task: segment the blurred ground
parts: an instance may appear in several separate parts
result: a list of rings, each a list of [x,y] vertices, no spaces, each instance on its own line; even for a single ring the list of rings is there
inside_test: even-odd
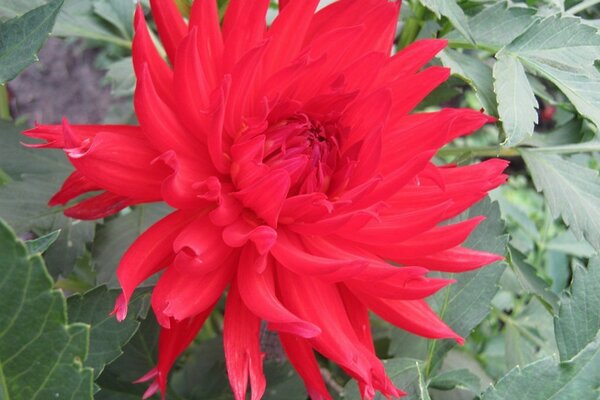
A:
[[[31,125],[35,120],[39,123],[59,123],[63,116],[67,117],[71,123],[97,123],[102,122],[110,107],[114,101],[111,96],[109,86],[103,86],[101,82],[104,72],[95,68],[94,63],[97,54],[96,50],[86,48],[83,42],[79,41],[70,42],[50,37],[39,54],[40,62],[32,65],[7,85],[11,96],[11,111],[15,118],[25,117]]]

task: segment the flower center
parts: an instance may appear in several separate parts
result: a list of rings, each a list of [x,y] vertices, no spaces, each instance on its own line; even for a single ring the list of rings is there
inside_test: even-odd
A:
[[[328,192],[331,182],[331,177],[335,170],[339,157],[339,145],[337,137],[337,123],[330,121],[321,122],[312,120],[305,114],[296,114],[289,118],[269,127],[265,133],[266,138],[264,158],[263,162],[273,168],[282,168],[288,171],[291,179],[290,195],[303,194],[315,192]]]

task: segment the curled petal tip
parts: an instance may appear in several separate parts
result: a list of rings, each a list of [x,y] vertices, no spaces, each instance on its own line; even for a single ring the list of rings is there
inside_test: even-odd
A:
[[[116,318],[118,322],[120,322],[124,321],[127,315],[128,309],[127,301],[125,298],[124,294],[120,294],[115,303],[115,306],[113,310],[109,315],[116,315]]]

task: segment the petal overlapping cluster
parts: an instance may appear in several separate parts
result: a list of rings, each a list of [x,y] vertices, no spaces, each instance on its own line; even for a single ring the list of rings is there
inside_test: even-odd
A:
[[[162,272],[152,296],[152,308],[162,328],[158,366],[141,380],[153,381],[146,395],[165,390],[167,375],[177,356],[189,345],[223,293],[227,292],[223,338],[229,378],[236,400],[245,399],[249,382],[253,399],[262,398],[265,388],[259,337],[261,321],[266,321],[270,330],[277,331],[289,359],[300,375],[312,399],[330,399],[315,357],[315,351],[337,363],[358,382],[364,399],[372,399],[377,391],[392,397],[400,396],[375,354],[370,331],[369,310],[400,328],[427,338],[450,338],[463,342],[430,308],[424,299],[452,281],[427,277],[429,271],[463,272],[489,264],[500,257],[460,246],[482,218],[451,224],[441,223],[461,213],[505,181],[505,161],[494,159],[468,166],[436,166],[430,161],[437,150],[457,137],[471,133],[494,119],[470,109],[444,109],[437,112],[411,113],[417,104],[450,75],[445,67],[423,67],[446,45],[444,40],[421,40],[391,56],[400,2],[384,0],[340,0],[316,12],[318,0],[280,0],[280,13],[268,29],[264,19],[271,0],[231,0],[221,27],[215,0],[195,0],[187,22],[171,0],[150,0],[153,14],[168,60],[163,59],[151,40],[141,8],[136,12],[133,60],[137,81],[134,102],[140,126],[84,125],[38,126],[24,134],[46,141],[37,147],[63,148],[75,170],[49,204],[66,204],[85,193],[95,193],[65,210],[66,215],[82,219],[103,218],[133,205],[163,200],[176,210],[142,234],[124,255],[117,272],[123,292],[114,309],[119,320],[127,314],[127,303],[136,287],[150,276]]]

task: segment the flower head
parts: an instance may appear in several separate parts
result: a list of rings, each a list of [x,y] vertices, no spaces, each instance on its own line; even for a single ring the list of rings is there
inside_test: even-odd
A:
[[[66,215],[82,219],[103,218],[135,204],[164,201],[176,210],[142,234],[124,255],[117,272],[123,292],[115,308],[116,317],[123,320],[133,290],[150,276],[163,271],[152,295],[152,308],[161,326],[158,366],[141,380],[152,380],[147,396],[165,389],[167,375],[177,356],[189,345],[223,293],[227,293],[223,339],[229,379],[236,399],[244,399],[249,381],[253,399],[260,399],[265,389],[259,334],[261,320],[278,333],[291,364],[298,370],[312,399],[330,399],[314,355],[314,350],[340,365],[359,385],[363,398],[372,399],[377,390],[387,396],[400,396],[374,352],[369,319],[369,310],[400,328],[427,338],[451,338],[463,342],[429,307],[424,299],[452,281],[426,277],[429,271],[463,272],[491,263],[500,257],[460,247],[482,218],[451,224],[440,223],[461,213],[504,181],[505,161],[491,160],[468,166],[436,166],[430,161],[438,149],[455,138],[472,132],[494,119],[470,109],[444,109],[438,112],[410,113],[416,105],[449,76],[447,68],[423,66],[447,44],[442,40],[421,40],[390,57],[401,2],[384,0],[341,0],[315,13],[319,0],[282,0],[280,13],[268,29],[264,19],[271,0],[231,0],[221,27],[215,0],[195,0],[188,23],[182,18],[172,0],[151,0],[153,13],[168,60],[163,59],[152,43],[141,8],[136,12],[133,60],[137,81],[134,102],[140,126],[84,125],[38,126],[25,134],[46,141],[38,147],[63,148],[75,170],[49,204],[65,204],[85,193],[101,191],[65,210]]]

